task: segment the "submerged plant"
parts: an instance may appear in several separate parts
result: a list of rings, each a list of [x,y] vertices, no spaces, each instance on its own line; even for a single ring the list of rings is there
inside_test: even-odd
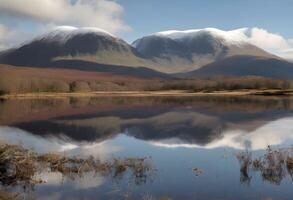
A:
[[[144,194],[141,199],[142,200],[172,200],[172,199],[168,197],[164,197],[156,198],[153,196],[149,194]]]
[[[292,178],[293,172],[293,148],[273,150],[269,145],[266,152],[263,156],[258,158],[252,159],[251,153],[247,152],[248,151],[238,153],[236,156],[240,164],[240,169],[241,179],[240,177],[241,182],[250,182],[251,177],[249,174],[249,170],[251,169],[261,174],[263,180],[275,184],[279,185],[284,178],[289,174]]]
[[[34,179],[33,181],[33,177],[37,172],[37,166],[36,162],[37,160],[37,156],[36,154],[32,152],[15,145],[0,144],[0,182],[4,185],[18,184],[19,182],[28,183],[32,183],[36,181]]]
[[[76,176],[82,177],[84,173],[93,172],[106,176],[110,176],[113,178],[121,177],[127,173],[132,177],[134,177],[135,184],[145,183],[148,176],[150,176],[156,171],[152,163],[149,158],[114,158],[108,161],[101,161],[91,156],[87,158],[69,157],[59,154],[51,153],[40,155],[16,145],[0,144],[0,182],[4,185],[33,185],[42,183],[45,181],[36,179],[37,175],[43,172],[59,172],[64,176],[72,179]]]
[[[252,162],[252,154],[250,152],[246,151],[244,152],[238,153],[236,156],[240,164],[240,182],[243,183],[249,184],[251,179],[251,176],[249,176],[249,172],[250,166]]]
[[[18,200],[20,195],[19,193],[4,191],[6,190],[0,190],[0,199],[3,200]]]
[[[196,176],[198,176],[203,173],[203,170],[199,168],[196,167],[192,169],[192,170]]]

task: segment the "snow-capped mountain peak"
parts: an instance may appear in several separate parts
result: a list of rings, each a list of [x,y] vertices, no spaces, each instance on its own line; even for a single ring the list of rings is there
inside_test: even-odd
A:
[[[54,41],[55,42],[65,42],[77,35],[92,34],[94,34],[108,37],[117,38],[114,35],[102,29],[101,29],[94,27],[84,27],[80,28],[69,26],[58,26],[51,31],[42,35],[34,40],[45,40],[50,42]]]
[[[213,28],[206,28],[202,29],[195,29],[179,31],[177,30],[171,30],[150,34],[152,35],[162,37],[166,37],[175,40],[181,40],[185,38],[191,38],[199,36],[203,34],[208,34],[216,38],[220,38],[221,39],[225,42],[229,44],[239,45],[245,43],[247,43],[247,33],[248,29],[246,28],[237,29],[229,31],[224,31],[219,29]]]

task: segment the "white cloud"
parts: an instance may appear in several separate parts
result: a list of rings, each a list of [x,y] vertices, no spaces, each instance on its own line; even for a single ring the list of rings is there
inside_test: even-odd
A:
[[[7,48],[9,43],[11,42],[9,41],[11,37],[12,38],[14,35],[14,33],[9,31],[5,26],[0,24],[0,50]]]
[[[122,147],[115,144],[108,140],[102,141],[104,142],[81,143],[70,141],[70,139],[65,136],[61,137],[56,137],[52,136],[46,138],[34,135],[26,131],[17,128],[4,126],[0,126],[0,141],[4,141],[9,144],[21,144],[24,148],[29,149],[35,149],[38,153],[61,152],[66,153],[67,155],[88,157],[90,155],[101,160],[106,160],[111,157],[111,155],[122,150]]]
[[[124,31],[129,31],[130,27],[124,23],[120,16],[123,14],[123,7],[116,2],[111,0],[74,0],[76,1],[68,0],[0,0],[0,13],[3,15],[12,17],[23,20],[23,19],[32,20],[43,23],[60,24],[67,24],[81,26],[92,26],[101,28],[113,33],[113,32]]]
[[[289,49],[286,49],[281,51],[277,53],[276,54],[283,58],[284,58],[290,61],[293,61],[293,48]]]
[[[247,39],[250,43],[259,47],[267,51],[287,59],[293,60],[293,39],[286,39],[279,34],[277,33],[272,33],[264,29],[259,28],[255,27],[256,28],[248,29],[246,31]]]
[[[14,46],[21,43],[22,42],[32,37],[32,35],[23,31],[19,30],[14,30],[10,29],[7,27],[1,24],[0,25],[0,51]]]
[[[286,40],[280,35],[276,33],[271,33],[264,29],[256,28],[252,28],[250,31],[249,40],[251,43],[266,49],[276,50],[289,48],[290,46],[287,40]]]

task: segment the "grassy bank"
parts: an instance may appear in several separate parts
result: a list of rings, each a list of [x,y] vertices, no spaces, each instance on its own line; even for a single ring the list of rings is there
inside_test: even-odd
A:
[[[22,93],[6,94],[0,95],[0,98],[4,99],[23,98],[41,98],[76,97],[82,97],[109,96],[132,97],[130,96],[136,97],[167,96],[165,97],[171,96],[175,96],[179,97],[184,96],[186,97],[191,96],[247,96],[251,95],[266,96],[289,96],[293,95],[293,90],[284,90],[272,89],[262,90],[250,89],[252,90],[246,89],[242,89],[244,90],[230,91],[225,90],[221,91],[201,91],[197,92],[186,90],[179,90],[157,91],[112,91],[106,92],[108,91],[92,92],[73,92],[69,93],[59,92],[49,92],[27,93]]]

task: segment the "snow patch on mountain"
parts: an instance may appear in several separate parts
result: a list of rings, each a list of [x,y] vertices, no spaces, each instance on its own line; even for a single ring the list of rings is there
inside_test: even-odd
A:
[[[203,34],[208,34],[216,38],[222,39],[222,40],[228,44],[235,45],[241,45],[247,43],[248,43],[248,38],[249,30],[250,29],[246,28],[237,29],[229,31],[224,31],[219,29],[213,28],[207,28],[203,29],[194,29],[181,31],[175,30],[170,30],[151,34],[151,36],[166,37],[175,40],[181,40],[185,38],[193,38],[199,36]]]
[[[90,34],[94,34],[107,37],[116,38],[114,35],[102,29],[101,29],[94,27],[84,27],[80,28],[69,26],[58,26],[60,27],[56,27],[54,30],[44,34],[34,40],[37,41],[41,41],[39,40],[45,41],[43,40],[50,42],[58,42],[63,43],[67,41],[73,37],[79,35]]]

